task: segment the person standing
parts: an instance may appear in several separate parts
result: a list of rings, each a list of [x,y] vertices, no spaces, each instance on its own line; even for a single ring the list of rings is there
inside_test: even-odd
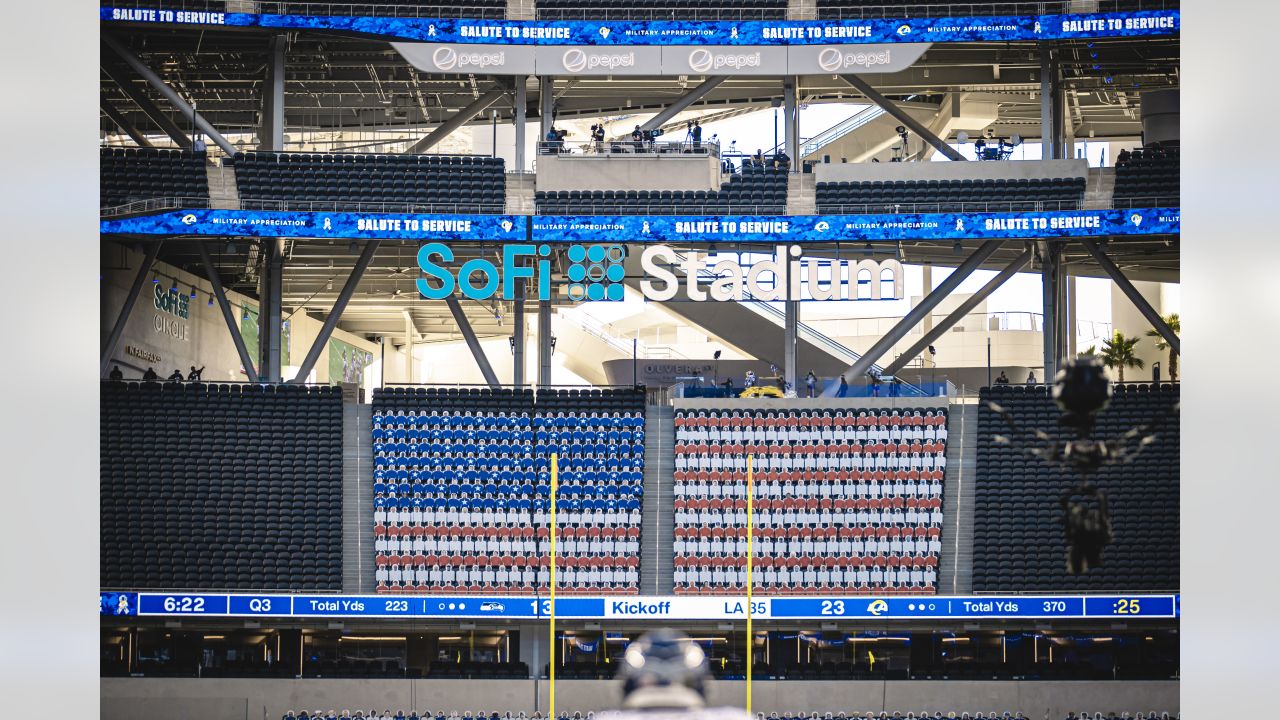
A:
[[[175,369],[174,372],[166,379],[170,382],[182,382],[184,378],[183,375],[179,369]]]
[[[192,365],[186,379],[191,382],[197,382],[201,381],[202,373],[206,366],[201,366],[198,370],[194,365]]]
[[[1001,371],[999,375],[994,382],[997,384],[1009,384],[1009,380],[1007,376],[1004,371]]]
[[[745,374],[745,388],[753,388],[756,384],[756,375],[754,370],[748,370]]]
[[[1033,369],[1029,373],[1026,384],[1031,384],[1033,385],[1038,383],[1037,379]]]
[[[118,382],[123,380],[123,374],[118,364],[115,364],[109,374],[109,379],[114,382]]]
[[[840,378],[840,383],[837,395],[838,397],[842,398],[846,397],[848,389],[848,383],[846,378],[842,375]]]
[[[817,385],[817,378],[813,371],[809,371],[806,376],[806,386],[808,390],[808,398],[815,398],[816,383]]]
[[[702,129],[699,123],[695,119],[691,130],[693,146],[694,150],[697,151],[701,149],[702,137]]]
[[[639,153],[643,152],[643,148],[645,133],[641,130],[640,125],[636,124],[631,135],[635,153]]]
[[[144,373],[142,379],[145,381],[158,381],[158,375],[155,371],[153,367],[148,367]]]

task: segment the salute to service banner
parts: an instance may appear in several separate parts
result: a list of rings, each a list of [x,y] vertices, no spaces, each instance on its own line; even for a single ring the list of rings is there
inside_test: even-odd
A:
[[[376,596],[100,592],[100,615],[239,617],[365,617],[538,619],[552,616],[551,601],[546,598],[506,596]],[[1159,618],[1180,617],[1180,595],[1022,596],[957,596],[883,597],[855,596],[752,598],[751,615],[758,619],[812,619],[855,618],[862,621],[914,619]],[[749,609],[745,597],[626,596],[557,598],[554,609],[556,617],[580,619],[624,618],[639,620],[744,620]]]
[[[1180,208],[1146,208],[999,213],[879,214],[819,216],[528,216],[256,211],[207,209],[185,210],[100,221],[101,234],[292,237],[302,238],[435,240],[562,243],[600,243],[745,242],[778,243],[934,239],[1021,239],[1179,234]]]
[[[1181,31],[1179,10],[1108,13],[974,17],[805,21],[528,21],[265,14],[101,7],[101,21],[300,29],[357,33],[394,39],[436,43],[470,43],[512,45],[579,45],[608,46],[683,45],[786,45],[1016,41],[1167,35]]]

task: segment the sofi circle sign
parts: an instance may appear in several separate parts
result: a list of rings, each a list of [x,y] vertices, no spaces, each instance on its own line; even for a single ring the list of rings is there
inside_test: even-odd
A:
[[[902,265],[895,260],[882,261],[803,258],[801,246],[777,246],[772,256],[745,265],[737,255],[711,256],[693,252],[683,253],[665,245],[646,246],[639,260],[644,274],[638,288],[646,300],[662,302],[679,299],[692,301],[873,300],[902,299],[904,290]],[[442,300],[458,292],[471,300],[515,299],[517,281],[529,280],[537,300],[552,300],[551,246],[547,244],[505,244],[500,264],[481,258],[470,259],[454,272],[451,265],[456,255],[446,243],[422,244],[416,259],[424,276],[415,282],[419,293],[427,300]],[[616,301],[625,298],[625,246],[618,244],[574,245],[566,248],[565,293],[571,301]]]

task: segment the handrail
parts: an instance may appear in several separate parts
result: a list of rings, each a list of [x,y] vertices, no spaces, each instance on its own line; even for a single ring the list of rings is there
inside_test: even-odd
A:
[[[836,357],[851,365],[862,356],[806,324],[797,322],[797,337],[802,337],[812,343],[821,347]],[[785,325],[785,312],[764,301],[755,300],[745,287],[743,291],[744,299],[739,304],[779,325]],[[711,279],[718,276],[703,266],[699,271],[699,279],[704,278]],[[883,367],[873,363],[871,370],[878,374],[883,371]],[[900,386],[915,390],[920,390],[910,383],[901,382]],[[686,259],[684,253],[675,253],[676,258],[682,262]]]
[[[456,203],[396,203],[382,202],[273,200],[241,198],[232,210],[386,213],[417,214],[456,214],[505,215],[507,199],[502,202],[474,204]],[[652,215],[785,215],[785,203],[745,204],[729,204],[689,201],[658,202],[642,205],[627,204],[625,208],[615,202],[562,201],[546,197],[534,197],[539,214],[545,214],[541,206],[568,203],[567,213],[586,216],[629,214]],[[818,214],[915,214],[969,212],[1007,212],[1072,211],[1083,209],[1081,203],[1074,201],[1040,202],[997,202],[833,204],[818,201]],[[160,197],[100,208],[100,218],[108,218],[170,210],[211,208],[210,197]],[[1164,207],[1160,201],[1176,199],[1171,197],[1150,197],[1146,198],[1128,198],[1113,204],[1115,209]]]
[[[802,159],[816,152],[823,147],[841,138],[885,114],[885,110],[881,106],[873,105],[862,110],[843,121],[818,134],[805,143],[799,154]]]
[[[464,6],[432,4],[429,0],[420,4],[385,4],[378,2],[283,2],[267,1],[234,3],[237,12],[290,15],[365,15],[374,17],[502,19],[506,17],[506,4]],[[911,5],[857,5],[850,0],[849,6],[825,5],[819,9],[819,19],[827,20],[880,18],[901,19],[916,17],[982,17],[1004,15],[1038,15],[1070,12],[1071,3],[1065,0],[1037,2],[951,3],[923,3]],[[587,3],[575,8],[537,8],[539,20],[650,21],[784,20],[786,11],[785,2],[774,8],[695,8],[686,3],[664,2],[644,8],[617,9],[591,6]],[[227,11],[228,3],[218,0],[101,0],[102,7],[155,8],[186,10]],[[1122,9],[1144,11],[1179,9],[1181,0],[1126,0]],[[1113,0],[1100,0],[1098,11],[1103,12],[1119,9],[1119,4]]]
[[[674,141],[638,141],[622,137],[601,141],[571,142],[542,140],[537,143],[537,151],[540,156],[558,156],[604,158],[612,158],[632,156],[654,156],[658,157],[671,156],[681,157],[688,156],[701,156],[720,157],[720,146],[719,142],[703,141],[695,144],[692,140]]]

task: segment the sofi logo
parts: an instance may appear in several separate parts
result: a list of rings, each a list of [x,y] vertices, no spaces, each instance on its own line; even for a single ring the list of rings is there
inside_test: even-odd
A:
[[[452,70],[456,68],[471,68],[503,67],[505,63],[505,52],[492,53],[460,52],[451,46],[441,46],[435,50],[432,56],[433,62],[438,69],[445,71]]]
[[[500,293],[503,300],[516,299],[515,287],[518,280],[527,279],[533,282],[536,296],[528,299],[552,300],[550,245],[504,244],[501,267],[486,259],[476,258],[463,263],[455,276],[449,266],[455,259],[454,251],[444,243],[427,243],[420,248],[417,257],[419,266],[425,277],[415,281],[419,293],[428,300],[442,300],[457,291],[472,300],[487,300]],[[624,295],[624,269],[625,249],[620,245],[571,245],[567,250],[567,295],[571,301],[623,300]]]
[[[688,59],[689,68],[699,73],[724,68],[749,68],[761,66],[761,56],[760,52],[737,54],[718,54],[704,48],[698,48],[691,52]]]
[[[562,57],[562,65],[567,72],[578,73],[596,69],[611,70],[618,68],[635,67],[635,52],[611,54],[601,53],[589,53],[579,48],[573,48],[566,51]]]
[[[817,62],[822,69],[829,72],[836,72],[849,68],[865,68],[880,65],[886,65],[891,63],[891,53],[889,49],[879,52],[844,52],[843,48],[831,47],[820,50]]]

